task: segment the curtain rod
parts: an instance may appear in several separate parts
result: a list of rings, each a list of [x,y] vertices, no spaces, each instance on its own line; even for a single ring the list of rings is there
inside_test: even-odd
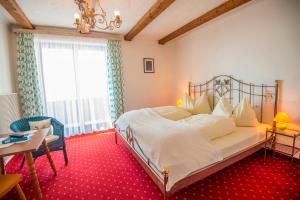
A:
[[[58,35],[65,36],[79,37],[88,38],[109,39],[107,40],[123,40],[123,36],[119,34],[115,34],[102,32],[97,32],[93,31],[87,34],[82,34],[78,32],[77,31],[76,29],[66,28],[55,27],[43,26],[35,26],[35,29],[26,29],[14,26],[12,28],[12,32],[16,33],[19,32],[38,34]]]

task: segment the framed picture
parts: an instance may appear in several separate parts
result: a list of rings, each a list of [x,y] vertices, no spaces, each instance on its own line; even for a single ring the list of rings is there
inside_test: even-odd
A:
[[[144,63],[144,73],[154,73],[154,58],[145,58],[143,59]]]

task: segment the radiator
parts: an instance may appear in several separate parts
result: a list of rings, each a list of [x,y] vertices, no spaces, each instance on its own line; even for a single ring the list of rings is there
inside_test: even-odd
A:
[[[20,119],[20,112],[18,100],[18,96],[16,93],[13,93],[9,94],[0,94],[0,134],[3,133],[7,133],[11,132],[10,128],[9,127],[11,123],[12,122],[18,119]]]

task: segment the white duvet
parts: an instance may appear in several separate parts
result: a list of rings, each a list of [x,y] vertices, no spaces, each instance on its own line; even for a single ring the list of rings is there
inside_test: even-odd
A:
[[[201,120],[192,120],[193,123],[189,123],[185,121],[172,121],[162,117],[149,108],[136,110],[125,113],[115,122],[120,130],[125,130],[128,125],[131,128],[135,137],[145,154],[161,172],[166,167],[169,171],[169,180],[167,186],[167,190],[170,190],[175,183],[193,172],[223,159],[219,150],[215,146],[211,144],[210,140],[205,132],[213,132],[216,130],[228,132],[230,130],[224,130],[220,127],[216,129],[216,125],[217,118],[213,117],[208,117],[204,122]]]
[[[200,114],[198,115],[194,115],[190,117],[184,119],[178,120],[180,121],[198,127],[201,133],[211,140],[224,136],[232,132],[236,129],[235,123],[233,119],[222,116],[217,116],[209,114]]]

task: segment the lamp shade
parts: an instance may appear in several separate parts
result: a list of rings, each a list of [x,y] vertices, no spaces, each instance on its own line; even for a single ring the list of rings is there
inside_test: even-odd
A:
[[[10,128],[10,124],[14,121],[18,119],[20,119],[20,114],[18,101],[18,97],[16,93],[12,93],[10,94],[0,94],[0,134],[2,133],[6,133],[11,132]]]
[[[287,113],[277,113],[276,117],[274,119],[275,122],[280,123],[289,123],[290,121],[290,119]]]
[[[182,105],[182,99],[178,99],[176,103],[177,105],[177,107],[181,107]]]

